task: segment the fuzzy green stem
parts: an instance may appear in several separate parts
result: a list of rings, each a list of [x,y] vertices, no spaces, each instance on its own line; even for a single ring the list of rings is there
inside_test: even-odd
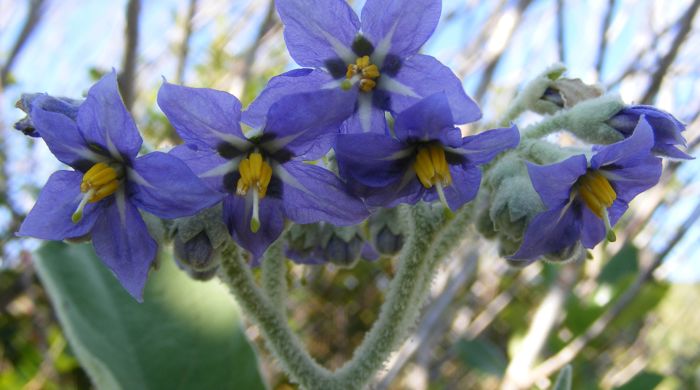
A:
[[[285,299],[287,291],[286,268],[285,259],[282,248],[283,240],[277,240],[266,252],[262,265],[262,287],[272,304],[284,313],[285,305]]]
[[[419,205],[401,209],[409,231],[408,240],[401,254],[397,273],[390,286],[387,298],[380,311],[379,318],[356,351],[352,359],[336,372],[332,374],[313,360],[290,330],[284,317],[271,297],[278,293],[279,269],[274,260],[281,262],[281,256],[268,255],[265,261],[272,260],[271,264],[266,265],[268,277],[263,270],[263,284],[270,297],[263,294],[256,286],[250,271],[240,258],[236,249],[227,249],[222,256],[223,279],[227,282],[243,308],[259,326],[269,347],[293,381],[308,389],[359,389],[365,386],[390,355],[404,340],[409,330],[416,322],[420,309],[425,301],[435,269],[440,261],[459,241],[469,219],[469,210],[466,206],[448,221],[428,205]]]
[[[340,383],[347,389],[359,389],[363,388],[396,348],[400,345],[408,331],[415,322],[425,297],[428,283],[425,283],[430,262],[427,256],[436,230],[435,219],[426,205],[416,205],[405,212],[410,231],[409,238],[401,253],[398,271],[391,283],[386,300],[381,309],[378,319],[355,352],[352,359],[336,372]]]
[[[522,132],[521,138],[523,141],[529,139],[536,139],[541,138],[567,127],[569,111],[563,111],[551,116],[547,117],[541,121],[524,129]]]
[[[266,295],[262,293],[255,283],[253,276],[249,268],[242,259],[238,249],[235,245],[230,244],[222,252],[221,279],[227,283],[239,304],[246,313],[260,328],[268,347],[277,358],[284,370],[289,373],[293,380],[299,383],[303,388],[314,389],[331,389],[335,388],[331,373],[314,361],[288,326],[286,319],[279,310]]]

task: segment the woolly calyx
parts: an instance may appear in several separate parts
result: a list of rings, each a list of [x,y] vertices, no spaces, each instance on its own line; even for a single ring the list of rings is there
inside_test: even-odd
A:
[[[617,95],[607,95],[583,102],[579,104],[573,109],[567,112],[566,119],[567,130],[574,134],[583,141],[595,144],[611,144],[620,141],[624,138],[620,133],[606,123],[612,117],[626,106]]]

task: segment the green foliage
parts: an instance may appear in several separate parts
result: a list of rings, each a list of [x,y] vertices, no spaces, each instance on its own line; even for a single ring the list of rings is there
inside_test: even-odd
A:
[[[468,366],[487,374],[496,376],[502,378],[505,372],[508,362],[506,357],[499,347],[490,341],[484,338],[471,340],[463,339],[459,341],[456,347],[461,360]]]
[[[571,365],[567,365],[560,371],[558,375],[552,390],[570,390],[572,387],[572,370]]]
[[[158,271],[152,273],[144,295],[144,304],[138,304],[121,287],[87,245],[67,245],[59,243],[49,243],[41,249],[35,263],[42,282],[51,298],[66,335],[78,358],[98,388],[151,389],[174,388],[183,389],[230,388],[261,389],[265,387],[258,372],[256,358],[241,329],[241,323],[233,302],[221,284],[195,282],[177,269],[169,257],[162,262]]]
[[[626,383],[621,386],[614,388],[617,390],[648,390],[656,388],[656,386],[662,382],[664,378],[663,376],[656,373],[647,371],[643,371],[635,376]]]
[[[635,275],[639,272],[638,259],[638,254],[639,250],[631,243],[627,243],[624,247],[609,260],[605,265],[598,277],[598,282],[601,284],[614,284],[618,282],[623,278],[630,275]]]

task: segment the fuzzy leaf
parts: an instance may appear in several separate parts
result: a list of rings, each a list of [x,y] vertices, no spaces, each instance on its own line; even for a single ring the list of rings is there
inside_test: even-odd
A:
[[[160,270],[151,273],[144,296],[144,303],[139,304],[124,291],[115,278],[95,256],[89,245],[69,245],[53,242],[40,249],[35,264],[41,280],[51,299],[70,345],[97,388],[112,389],[159,389],[166,388],[189,389],[215,388],[220,389],[265,389],[264,384],[259,374],[255,355],[241,329],[241,320],[233,300],[220,282],[201,283],[189,279],[184,272],[178,270],[169,256],[162,256]]]

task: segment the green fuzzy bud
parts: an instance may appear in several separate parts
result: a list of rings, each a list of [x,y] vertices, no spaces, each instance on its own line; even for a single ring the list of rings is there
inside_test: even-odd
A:
[[[577,105],[566,114],[566,128],[583,141],[596,144],[611,144],[622,140],[623,136],[616,130],[605,123],[626,106],[617,95],[607,95],[598,98],[585,101]]]
[[[512,240],[521,240],[528,223],[536,214],[544,210],[542,203],[539,196],[534,189],[528,176],[518,176],[503,182],[495,194],[489,211],[489,215],[493,223],[496,232],[507,237]]]

